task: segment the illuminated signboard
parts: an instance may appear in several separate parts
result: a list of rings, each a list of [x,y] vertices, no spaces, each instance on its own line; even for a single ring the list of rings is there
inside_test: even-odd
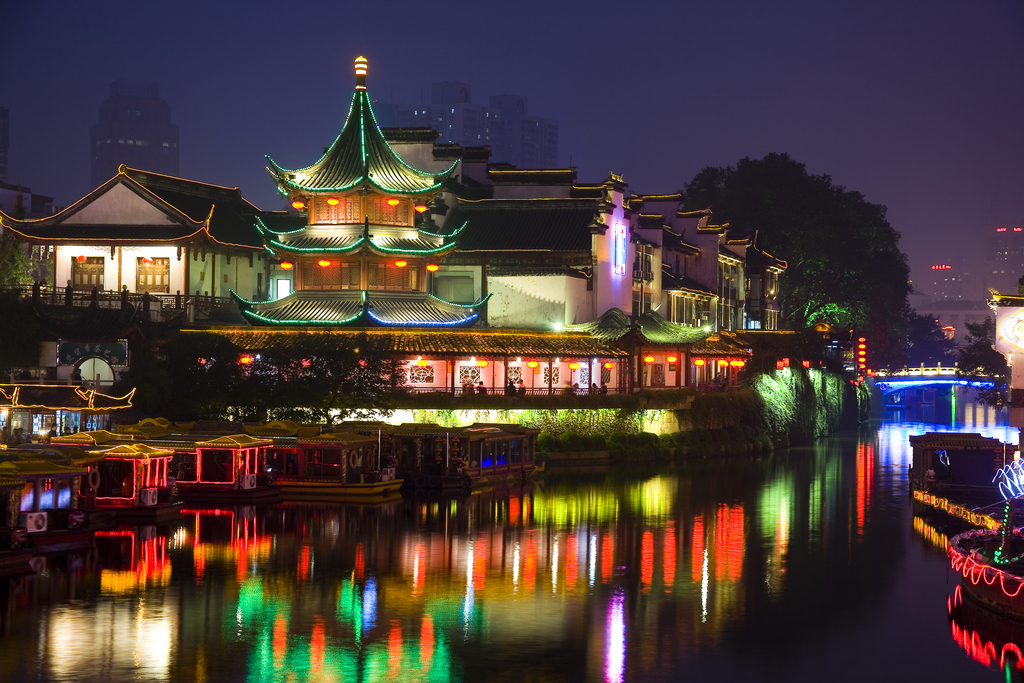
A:
[[[952,268],[952,266],[947,264],[940,264],[936,265],[932,265],[931,268],[933,270],[948,270]]]
[[[1006,227],[1001,227],[996,230],[998,233],[1006,232]]]
[[[621,223],[615,223],[612,228],[613,234],[613,274],[620,275],[624,275],[626,271],[627,240],[626,235],[626,226]]]

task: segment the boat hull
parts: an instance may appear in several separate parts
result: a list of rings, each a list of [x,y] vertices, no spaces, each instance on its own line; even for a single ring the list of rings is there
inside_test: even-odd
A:
[[[214,485],[198,484],[182,484],[178,483],[178,495],[183,501],[221,504],[239,503],[243,504],[260,503],[271,503],[281,499],[281,488],[277,486],[257,486],[251,489],[238,489]]]
[[[305,481],[279,481],[282,500],[315,500],[345,502],[379,502],[396,498],[404,483],[402,478],[374,483],[344,483]]]

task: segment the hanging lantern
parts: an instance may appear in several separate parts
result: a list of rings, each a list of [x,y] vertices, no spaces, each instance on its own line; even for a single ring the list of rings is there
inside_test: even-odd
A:
[[[537,368],[540,364],[536,361],[528,361],[526,365],[530,368]]]
[[[409,263],[405,260],[398,260],[393,264],[398,268],[405,268],[408,264]]]
[[[240,358],[239,361],[241,364],[246,365],[251,364],[253,361],[253,357],[249,355],[245,355]]]
[[[607,362],[602,366],[606,369],[611,369],[615,366],[613,362]]]
[[[146,256],[141,258],[141,260],[144,265],[150,265],[153,263],[153,259],[150,257]]]
[[[480,360],[476,361],[477,366],[482,368],[487,366],[488,365],[488,361],[484,360]]]
[[[740,367],[744,367],[745,363],[744,361],[740,360],[733,360],[731,361],[730,362],[730,366],[739,368]]]
[[[331,260],[322,259],[318,261],[318,265],[323,268],[328,268],[331,264]]]
[[[287,262],[287,261],[279,264],[281,269],[285,270],[289,270],[292,269],[294,264],[291,262]]]
[[[574,362],[573,362],[569,364],[570,369],[572,370],[576,370],[580,367],[578,363]]]
[[[332,197],[327,199],[327,204],[330,206],[337,206],[340,204],[340,200]]]
[[[78,255],[76,258],[77,262],[81,263],[85,262],[87,257],[83,255]]]
[[[422,213],[428,210],[428,206],[421,204],[417,204],[414,208],[418,213]]]
[[[653,363],[655,360],[654,356],[649,355],[643,358],[644,362],[649,364]]]
[[[291,206],[295,209],[300,210],[304,208],[305,208],[305,203],[300,200],[296,200],[291,203]]]
[[[364,359],[360,359],[358,362],[359,366],[365,368],[367,365],[367,361]]]
[[[677,356],[672,355],[668,355],[670,356],[667,356],[666,361],[669,363],[676,363],[678,359]]]
[[[705,365],[705,361],[704,359],[700,359],[698,358],[693,361],[694,365],[700,367],[698,366],[703,366]]]
[[[206,358],[201,357],[197,359],[198,364],[204,366],[205,366],[207,362]]]
[[[387,200],[387,204],[392,207],[396,206],[400,204],[400,200],[395,198],[390,198]]]
[[[729,362],[726,360],[718,360],[717,363],[720,366],[728,366]]]
[[[416,365],[419,367],[425,367],[429,364],[428,360],[420,359],[416,361]]]
[[[431,273],[436,272],[439,268],[440,267],[436,264],[431,263],[426,266],[426,270]]]

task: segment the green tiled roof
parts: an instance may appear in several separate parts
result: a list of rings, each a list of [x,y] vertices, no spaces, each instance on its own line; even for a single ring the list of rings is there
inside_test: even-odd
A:
[[[444,172],[434,173],[413,168],[404,162],[390,146],[378,127],[367,91],[357,88],[353,94],[349,113],[340,134],[320,159],[308,167],[292,170],[281,167],[268,156],[270,174],[286,194],[292,191],[319,192],[340,192],[362,185],[372,186],[381,191],[394,194],[415,195],[441,189],[442,184],[454,168],[454,164]]]
[[[618,341],[634,330],[648,343],[660,345],[691,345],[704,341],[710,334],[703,328],[694,328],[667,321],[654,311],[648,311],[635,320],[617,308],[611,308],[594,321],[564,327],[567,331],[588,333],[595,338],[604,341]]]
[[[391,292],[350,290],[334,291],[300,290],[278,300],[263,302],[251,302],[234,295],[244,317],[253,325],[359,327],[394,326],[471,326],[479,320],[480,310],[486,299],[482,299],[469,305],[452,304],[422,292]]]

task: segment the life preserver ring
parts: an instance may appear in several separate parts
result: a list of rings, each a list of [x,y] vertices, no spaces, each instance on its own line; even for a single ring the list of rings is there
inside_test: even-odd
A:
[[[362,463],[362,457],[356,449],[354,449],[349,451],[349,467],[354,468],[360,467]]]
[[[414,486],[419,489],[426,488],[426,477],[421,475],[417,475],[414,480]]]
[[[88,483],[91,491],[97,491],[100,483],[100,474],[97,468],[94,468],[89,471],[88,478]]]
[[[428,484],[430,488],[440,488],[442,484],[441,477],[437,476],[430,476],[428,480]]]

